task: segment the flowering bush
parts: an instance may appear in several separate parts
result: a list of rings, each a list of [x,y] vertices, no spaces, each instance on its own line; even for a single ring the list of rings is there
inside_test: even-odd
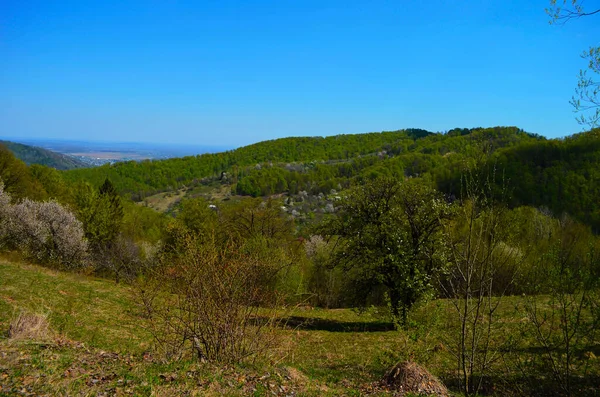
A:
[[[87,256],[87,242],[84,237],[82,225],[68,209],[55,201],[39,202],[25,199],[15,204],[11,204],[10,195],[4,191],[3,187],[0,183],[0,246],[21,250],[24,254],[42,262],[55,263],[71,269],[82,267]]]

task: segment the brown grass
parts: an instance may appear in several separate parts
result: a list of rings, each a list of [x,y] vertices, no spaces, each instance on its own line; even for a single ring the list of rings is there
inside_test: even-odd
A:
[[[8,337],[13,340],[31,340],[44,341],[52,338],[52,333],[47,319],[47,315],[28,312],[20,312],[10,324],[8,332]]]

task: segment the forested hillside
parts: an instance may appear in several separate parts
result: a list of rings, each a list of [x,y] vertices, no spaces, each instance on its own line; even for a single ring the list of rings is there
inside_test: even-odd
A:
[[[73,157],[34,146],[8,141],[0,141],[0,144],[5,146],[14,153],[16,157],[26,163],[27,165],[36,164],[42,165],[54,168],[58,170],[66,170],[87,167],[88,165]]]
[[[230,173],[228,178],[235,183],[242,178],[265,180],[279,178],[278,174],[272,177],[268,173],[283,174],[312,172],[311,177],[297,177],[318,184],[323,180],[339,175],[347,179],[368,172],[398,172],[410,175],[420,175],[431,170],[457,161],[455,154],[460,154],[460,160],[472,157],[484,147],[494,150],[519,144],[528,141],[535,141],[542,138],[524,132],[516,127],[498,127],[487,129],[456,129],[445,134],[433,133],[424,130],[412,129],[389,132],[321,137],[286,138],[262,142],[227,152],[156,161],[129,162],[103,166],[95,169],[73,170],[64,175],[70,180],[87,180],[99,185],[108,176],[121,194],[130,194],[135,198],[161,191],[172,190],[182,186],[197,183],[204,178],[222,178],[222,172]],[[269,189],[251,192],[246,192],[243,181],[240,193],[259,194],[272,194]],[[286,190],[295,177],[289,177],[286,186],[280,183],[280,191]],[[281,171],[264,171],[264,168],[281,168]],[[262,171],[263,176],[255,176],[255,171]]]
[[[245,167],[265,163],[326,161],[351,159],[363,155],[369,155],[386,148],[409,146],[419,137],[427,136],[432,133],[422,130],[404,130],[402,131],[326,137],[285,138],[257,143],[234,150],[215,154],[206,154],[173,159],[122,163],[100,167],[96,170],[77,170],[67,173],[66,177],[71,180],[89,180],[99,185],[106,177],[110,178],[121,193],[133,194],[134,198],[161,191],[172,190],[184,185],[195,183],[204,178],[220,177],[221,173],[227,171],[236,171]]]
[[[495,168],[495,183],[509,187],[504,198],[511,206],[528,205],[545,208],[557,215],[567,213],[593,226],[597,231],[600,227],[600,206],[596,200],[600,195],[600,173],[598,165],[600,158],[600,132],[596,130],[562,139],[546,139],[514,127],[495,127],[493,128],[454,129],[444,133],[434,133],[417,129],[412,129],[389,132],[321,137],[286,138],[262,142],[226,152],[165,160],[121,163],[90,169],[71,170],[64,175],[70,181],[85,180],[98,186],[108,177],[120,193],[138,200],[155,193],[214,183],[230,186],[232,194],[257,197],[283,193],[295,195],[303,191],[313,195],[325,194],[347,188],[361,181],[372,179],[378,176],[417,177],[448,195],[458,196],[461,175],[466,168],[476,166]]]
[[[566,138],[525,143],[501,152],[494,158],[498,168],[504,172],[512,193],[510,204],[514,206],[527,205],[538,207],[545,207],[557,216],[565,213],[593,226],[596,231],[600,231],[600,150],[600,128],[586,133],[577,134]]]

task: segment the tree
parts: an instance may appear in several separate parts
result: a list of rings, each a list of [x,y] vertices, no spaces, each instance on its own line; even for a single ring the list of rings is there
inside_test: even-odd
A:
[[[200,239],[207,239],[212,237],[217,227],[218,217],[216,206],[211,206],[209,202],[203,198],[195,198],[182,201],[180,211],[177,218],[182,221],[184,225]]]
[[[281,210],[281,203],[275,200],[271,199],[264,201],[259,198],[254,198],[250,199],[245,199],[222,207],[224,232],[230,236],[243,239],[249,239],[259,237],[280,242],[289,241],[293,236],[294,224],[293,220]]]
[[[449,350],[456,358],[459,386],[466,396],[480,393],[485,378],[489,373],[492,363],[498,359],[498,344],[505,343],[497,312],[502,299],[513,283],[517,269],[526,256],[524,252],[513,247],[511,229],[505,216],[505,206],[495,201],[494,171],[489,175],[484,168],[477,171],[468,171],[464,174],[462,182],[462,191],[456,216],[446,229],[445,239],[448,249],[448,264],[447,273],[440,280],[440,287],[456,315],[450,317],[447,345],[454,347]]]
[[[49,198],[57,200],[61,202],[65,202],[69,200],[69,193],[68,188],[62,177],[60,172],[53,168],[37,164],[33,164],[28,167],[32,178],[43,187]]]
[[[79,219],[83,222],[86,236],[90,243],[95,246],[108,243],[115,240],[121,229],[121,225],[123,218],[123,208],[120,199],[108,178],[97,192],[87,183],[80,184],[76,189],[75,198]]]
[[[146,312],[149,320],[149,329],[156,341],[158,349],[164,351],[167,356],[182,358],[185,353],[191,351],[202,361],[237,363],[262,353],[276,342],[274,330],[278,322],[277,318],[280,308],[279,294],[269,287],[282,269],[276,258],[265,258],[255,252],[249,252],[243,243],[229,241],[222,246],[214,239],[197,240],[195,234],[181,227],[176,232],[177,251],[165,250],[160,254],[157,262],[138,283],[139,301]],[[273,308],[277,306],[278,310],[263,310],[264,307]]]
[[[123,209],[121,199],[113,185],[107,177],[99,189],[99,196],[107,202],[107,207],[111,217],[113,219],[120,224],[122,220],[123,216]]]
[[[40,186],[35,186],[33,182],[27,166],[25,163],[15,157],[13,153],[4,145],[0,143],[0,179],[4,185],[4,190],[14,198],[19,199],[27,197],[41,199],[45,197],[45,190]]]
[[[562,390],[564,395],[571,396],[582,387],[582,378],[575,379],[574,373],[588,375],[594,364],[590,359],[595,358],[593,351],[598,342],[600,323],[598,294],[600,290],[600,244],[588,228],[573,221],[568,216],[563,216],[552,230],[552,240],[549,247],[535,262],[528,279],[535,280],[530,287],[532,294],[525,298],[525,308],[528,320],[528,331],[536,342],[540,352],[539,365],[550,373],[556,382],[555,390]]]
[[[587,50],[581,56],[588,61],[588,66],[587,70],[580,70],[577,87],[575,93],[570,102],[575,109],[575,112],[581,113],[577,120],[581,125],[587,125],[592,128],[599,126],[600,120],[600,81],[596,79],[600,73],[600,46],[592,46]],[[563,24],[573,19],[595,15],[600,15],[600,8],[589,11],[583,7],[583,2],[578,0],[550,0],[551,7],[545,10],[551,19],[550,23],[556,23]]]
[[[356,280],[360,280],[365,292],[381,286],[385,288],[389,302],[392,316],[404,326],[407,325],[408,312],[416,302],[433,292],[432,280],[442,265],[442,244],[439,243],[442,220],[450,216],[450,208],[439,192],[414,182],[402,182],[398,179],[386,178],[380,178],[368,182],[351,192],[342,202],[338,217],[326,222],[320,230],[321,235],[337,238],[335,251],[333,255],[334,265],[341,266]]]

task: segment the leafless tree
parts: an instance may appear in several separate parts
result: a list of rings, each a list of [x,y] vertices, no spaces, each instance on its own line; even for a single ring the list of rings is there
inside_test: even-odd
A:
[[[184,356],[186,351],[192,351],[199,360],[226,362],[239,362],[265,351],[275,340],[272,326],[275,322],[275,316],[266,314],[264,307],[273,305],[277,301],[275,293],[266,287],[276,272],[275,267],[231,244],[219,247],[213,243],[198,244],[192,237],[180,243],[180,250],[177,254],[164,256],[157,266],[139,286],[139,300],[150,321],[150,329],[158,345],[168,357],[177,359]]]
[[[594,128],[598,126],[600,122],[600,83],[597,79],[600,74],[600,46],[592,46],[582,53],[582,58],[586,59],[588,63],[587,70],[580,70],[577,87],[575,93],[570,102],[576,112],[581,114],[576,119],[581,124]],[[551,24],[563,24],[571,20],[595,15],[600,16],[600,7],[589,10],[584,8],[583,1],[575,0],[550,0],[550,7],[546,9],[546,13],[549,15]]]
[[[451,330],[447,342],[456,359],[460,387],[466,395],[477,394],[481,389],[485,378],[489,373],[492,365],[499,359],[498,348],[503,342],[502,333],[499,325],[497,312],[503,297],[515,278],[516,269],[523,257],[523,253],[506,243],[508,230],[503,220],[504,207],[493,200],[492,183],[493,175],[488,179],[467,171],[463,183],[463,196],[453,223],[447,224],[446,237],[448,248],[448,273],[441,280],[441,289],[450,302],[456,316],[451,317]],[[503,273],[502,284],[498,283],[500,271]]]

